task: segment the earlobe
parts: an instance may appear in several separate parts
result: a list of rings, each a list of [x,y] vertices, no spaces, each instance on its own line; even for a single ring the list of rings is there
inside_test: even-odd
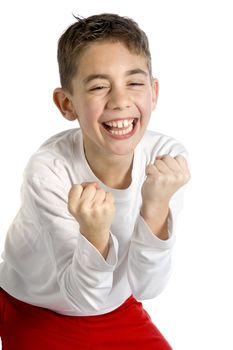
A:
[[[159,93],[159,84],[158,79],[154,78],[152,82],[152,109],[153,111],[156,107]]]
[[[53,100],[55,104],[60,111],[64,118],[68,120],[73,121],[77,119],[77,116],[71,100],[69,95],[66,91],[61,88],[56,88],[53,93]]]

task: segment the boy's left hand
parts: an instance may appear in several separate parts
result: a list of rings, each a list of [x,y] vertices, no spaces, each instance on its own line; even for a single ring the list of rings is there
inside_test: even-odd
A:
[[[172,156],[168,155],[158,156],[153,164],[149,164],[146,168],[146,173],[147,177],[142,187],[142,200],[141,215],[151,227],[151,222],[157,222],[161,220],[165,223],[169,209],[169,201],[175,192],[189,181],[190,177],[187,161],[183,156],[179,155],[173,158]],[[162,228],[162,221],[160,225]]]

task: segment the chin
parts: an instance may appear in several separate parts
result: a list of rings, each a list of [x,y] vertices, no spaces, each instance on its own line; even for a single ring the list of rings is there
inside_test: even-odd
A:
[[[116,147],[111,147],[110,151],[113,155],[122,156],[128,156],[134,153],[134,151],[138,143],[136,143],[134,144],[129,146],[129,145],[127,146],[123,145]]]

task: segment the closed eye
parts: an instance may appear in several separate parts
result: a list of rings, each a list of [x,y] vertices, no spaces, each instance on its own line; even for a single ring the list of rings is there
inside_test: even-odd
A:
[[[90,91],[101,90],[109,87],[105,86],[96,86],[91,88],[90,87]]]
[[[146,85],[142,83],[138,83],[134,82],[135,83],[131,83],[128,85],[135,86],[141,86]]]

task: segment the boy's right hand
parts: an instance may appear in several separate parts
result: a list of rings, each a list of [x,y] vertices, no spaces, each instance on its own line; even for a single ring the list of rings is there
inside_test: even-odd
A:
[[[71,214],[78,222],[80,226],[80,233],[97,248],[104,257],[106,257],[108,250],[109,235],[110,227],[114,218],[115,210],[114,198],[111,193],[107,193],[95,183],[89,183],[76,184],[72,186],[68,196],[68,209]]]

